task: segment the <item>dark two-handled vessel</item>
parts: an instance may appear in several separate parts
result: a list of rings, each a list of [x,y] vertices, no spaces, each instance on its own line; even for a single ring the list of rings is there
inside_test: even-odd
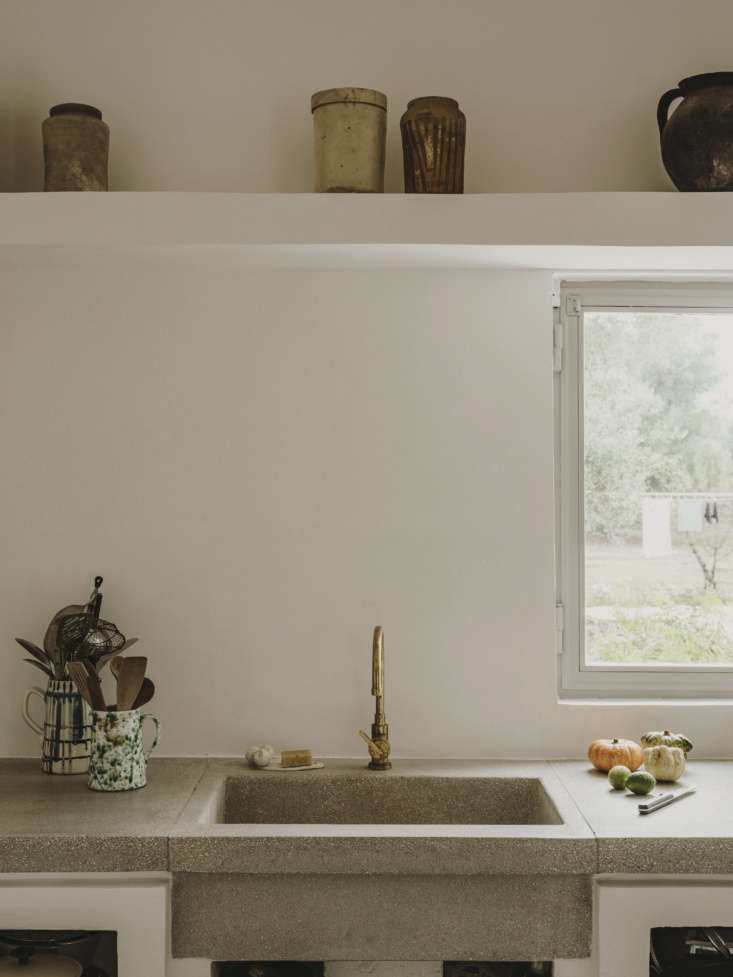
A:
[[[680,81],[678,87],[667,92],[659,100],[657,114],[663,163],[675,186],[682,191],[733,191],[733,72],[716,72],[693,76]],[[683,99],[672,114],[668,115],[672,103],[678,99]]]

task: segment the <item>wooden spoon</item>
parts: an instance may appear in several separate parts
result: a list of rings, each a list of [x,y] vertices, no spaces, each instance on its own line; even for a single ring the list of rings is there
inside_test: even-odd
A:
[[[141,690],[147,665],[147,658],[131,656],[123,659],[116,676],[117,680],[117,707],[119,711],[131,710]]]
[[[150,701],[153,697],[155,693],[155,686],[151,679],[145,677],[143,680],[140,691],[132,706],[133,709],[138,709]]]
[[[140,690],[131,708],[137,709],[144,705],[152,699],[155,693],[155,687],[153,681],[146,676],[143,679]],[[119,676],[123,663],[125,659],[119,655],[110,661],[110,669],[117,680]]]

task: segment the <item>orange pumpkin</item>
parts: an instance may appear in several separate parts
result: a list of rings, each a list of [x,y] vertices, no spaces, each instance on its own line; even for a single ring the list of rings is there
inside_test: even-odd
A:
[[[642,747],[632,740],[617,738],[611,739],[600,739],[592,742],[588,750],[588,758],[596,769],[607,772],[616,765],[623,765],[633,772],[641,766],[643,759]]]

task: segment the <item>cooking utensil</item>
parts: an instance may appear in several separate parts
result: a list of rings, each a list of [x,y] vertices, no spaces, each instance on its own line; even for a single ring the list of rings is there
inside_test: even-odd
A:
[[[126,711],[131,709],[141,689],[147,665],[147,658],[142,656],[123,658],[116,676],[117,680],[117,711]]]
[[[146,676],[144,679],[136,698],[132,705],[132,709],[138,709],[143,706],[152,699],[155,694],[155,687],[152,680]],[[116,679],[119,676],[124,660],[121,655],[117,655],[110,663],[109,668]],[[130,638],[130,644],[138,639],[136,638]]]
[[[23,661],[31,664],[40,670],[48,677],[52,680],[56,679],[55,678],[54,672],[48,667],[33,659],[25,659]]]
[[[87,668],[87,683],[93,702],[93,708],[96,710],[105,711],[107,708],[103,692],[101,686],[99,678],[94,668]]]
[[[151,700],[155,692],[155,686],[151,679],[144,677],[138,695],[130,708],[137,709]],[[110,669],[117,680],[118,679],[125,659],[121,656],[115,656],[110,663]],[[137,640],[131,638],[131,642]]]
[[[26,639],[16,638],[15,641],[36,659],[24,659],[24,661],[29,662],[44,672],[52,681],[55,677],[54,661],[45,653],[45,651]]]
[[[149,702],[153,697],[155,693],[155,686],[151,679],[144,677],[140,690],[132,706],[132,709],[138,709]]]
[[[89,689],[87,680],[88,676],[86,668],[82,662],[71,662],[68,666],[68,671],[71,678],[81,695],[90,706],[94,709],[91,693]]]
[[[50,622],[44,638],[43,646],[46,653],[53,663],[54,667],[55,677],[60,680],[65,679],[64,668],[65,663],[62,657],[62,653],[58,645],[58,630],[61,619],[73,614],[85,613],[86,608],[82,605],[67,605],[55,614]]]
[[[20,638],[15,638],[16,642],[40,662],[48,667],[53,665],[53,660],[47,655],[45,651],[26,639]]]
[[[695,793],[696,787],[692,786],[674,792],[666,793],[661,796],[647,802],[643,802],[638,805],[640,814],[650,814],[682,798]]]
[[[95,666],[99,659],[107,653],[118,653],[125,644],[126,639],[113,623],[95,618],[91,614],[86,613],[68,615],[59,621],[57,640],[64,662],[72,660],[84,660]]]
[[[94,618],[98,620],[100,613],[103,596],[99,591],[99,590],[103,581],[103,576],[96,576],[94,582],[94,589],[90,597],[87,607],[88,613]]]
[[[70,675],[82,696],[94,710],[105,711],[106,705],[99,680],[94,670],[88,671],[83,662],[70,662],[67,667]]]

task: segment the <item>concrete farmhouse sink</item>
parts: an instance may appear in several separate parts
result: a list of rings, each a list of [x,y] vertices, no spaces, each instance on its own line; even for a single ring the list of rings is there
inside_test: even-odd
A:
[[[539,778],[418,776],[374,772],[351,776],[326,770],[317,772],[285,774],[274,773],[257,776],[229,776],[224,780],[223,797],[216,819],[223,824],[460,825],[560,825],[563,821]]]
[[[520,959],[529,946],[535,959],[588,955],[591,904],[589,879],[596,863],[593,835],[549,763],[483,761],[395,761],[392,771],[369,771],[364,760],[327,760],[323,770],[295,772],[257,771],[236,760],[211,762],[169,839],[170,868],[173,873],[173,955],[187,958],[210,954],[213,946],[219,959],[321,959],[326,946],[333,959]],[[373,907],[379,907],[379,926],[365,924]]]

